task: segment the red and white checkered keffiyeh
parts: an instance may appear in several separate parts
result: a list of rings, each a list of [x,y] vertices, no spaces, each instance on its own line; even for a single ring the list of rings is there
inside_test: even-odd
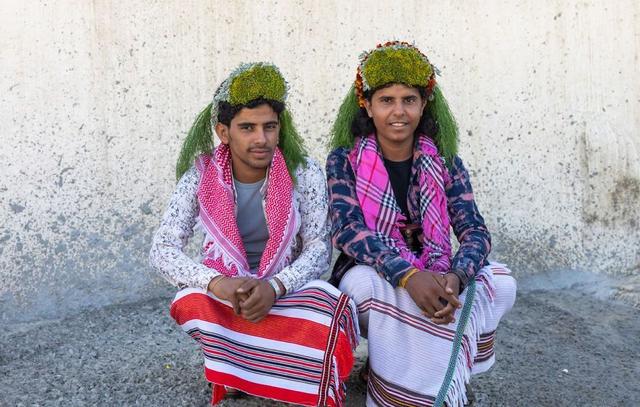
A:
[[[397,203],[381,153],[374,133],[366,137],[357,138],[354,147],[349,155],[349,160],[356,177],[356,191],[366,224],[383,242],[397,250],[402,257],[418,269],[442,273],[449,270],[451,261],[450,222],[447,207],[447,199],[444,187],[449,175],[443,160],[432,140],[425,136],[419,136],[414,151],[414,170],[417,169],[420,188],[419,201],[419,209],[421,224],[423,230],[422,253],[418,258],[407,246],[401,234],[400,227],[406,220]]]
[[[264,208],[269,237],[256,274],[251,273],[242,239],[237,225],[230,148],[222,143],[213,151],[213,155],[201,155],[196,160],[196,166],[201,176],[197,194],[200,208],[200,221],[206,233],[203,249],[204,255],[203,264],[227,276],[251,276],[259,278],[267,278],[275,274],[289,264],[296,232],[300,223],[300,216],[293,202],[293,182],[288,172],[284,158],[280,150],[276,148],[272,162],[267,172]]]

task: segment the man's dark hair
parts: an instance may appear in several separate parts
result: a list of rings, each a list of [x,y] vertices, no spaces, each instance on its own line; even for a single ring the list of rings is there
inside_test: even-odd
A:
[[[252,109],[265,104],[269,105],[275,112],[279,116],[286,106],[281,102],[270,99],[259,98],[250,101],[246,104],[232,105],[224,101],[219,102],[217,119],[219,123],[229,126],[233,118],[244,108]]]
[[[355,136],[363,137],[375,132],[375,126],[372,118],[369,117],[365,108],[360,108],[351,125],[351,133]],[[438,125],[425,105],[425,108],[414,134],[424,134],[433,140],[438,131]],[[394,85],[394,83],[390,83],[374,89],[363,92],[365,97],[370,103],[374,93],[378,90]],[[419,93],[423,101],[427,98],[426,91],[424,88],[416,88]]]

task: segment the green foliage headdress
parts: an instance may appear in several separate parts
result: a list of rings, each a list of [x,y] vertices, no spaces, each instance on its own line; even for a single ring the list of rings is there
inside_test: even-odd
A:
[[[449,164],[457,152],[458,131],[456,122],[449,109],[447,102],[435,80],[436,70],[423,53],[417,47],[405,42],[393,41],[383,44],[379,44],[375,49],[361,54],[355,82],[344,99],[340,107],[331,132],[330,148],[345,147],[349,148],[353,146],[354,136],[351,132],[351,124],[357,116],[359,110],[365,106],[365,92],[375,90],[390,83],[399,83],[425,90],[428,100],[425,110],[429,112],[438,124],[439,129],[434,141],[437,145],[440,153]]]
[[[307,154],[300,136],[295,128],[291,115],[286,107],[286,101],[288,85],[277,67],[268,63],[258,62],[241,64],[223,81],[214,94],[213,101],[202,110],[195,120],[183,144],[176,166],[176,176],[178,180],[193,165],[194,159],[201,154],[210,153],[214,149],[213,133],[218,122],[218,111],[220,102],[225,102],[235,106],[240,106],[257,99],[265,99],[277,101],[285,104],[285,108],[279,116],[280,130],[278,147],[282,150],[290,174],[293,178],[297,167],[303,163]]]

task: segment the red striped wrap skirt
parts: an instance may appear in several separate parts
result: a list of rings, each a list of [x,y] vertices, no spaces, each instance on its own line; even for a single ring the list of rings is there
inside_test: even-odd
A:
[[[345,382],[348,377],[354,362],[353,353],[358,341],[358,332],[356,308],[352,300],[334,287],[320,280],[315,280],[308,283],[298,291],[278,299],[267,316],[256,324],[235,315],[229,302],[221,300],[202,289],[188,288],[179,291],[171,305],[171,315],[181,327],[199,343],[203,353],[206,379],[213,384],[212,404],[216,404],[225,396],[225,387],[230,387],[255,396],[291,403],[310,406],[343,406],[345,399]]]

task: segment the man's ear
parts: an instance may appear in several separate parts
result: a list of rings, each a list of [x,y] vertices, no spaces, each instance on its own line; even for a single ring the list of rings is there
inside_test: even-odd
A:
[[[229,144],[229,128],[225,124],[218,122],[215,127],[215,132],[217,135],[222,144]]]
[[[364,102],[365,104],[365,108],[369,117],[372,118],[371,106],[371,102],[367,99],[366,98]]]

